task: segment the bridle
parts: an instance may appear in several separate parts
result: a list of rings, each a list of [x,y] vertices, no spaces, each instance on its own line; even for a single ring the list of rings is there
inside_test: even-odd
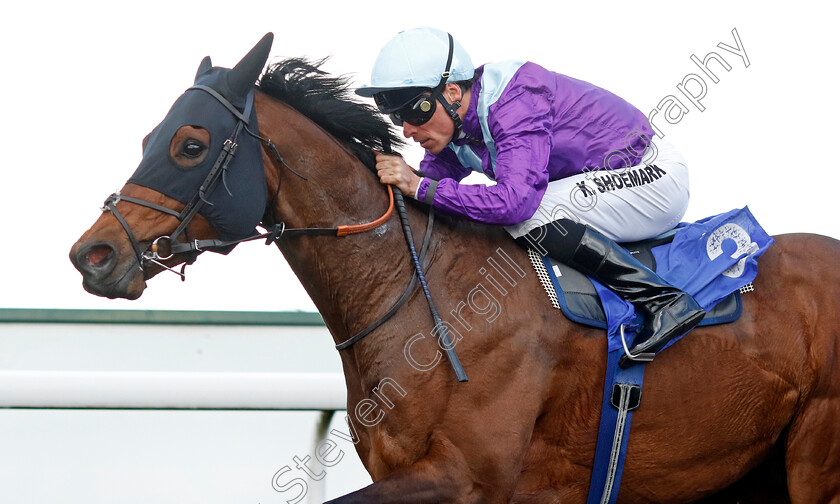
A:
[[[265,238],[267,245],[278,242],[281,238],[306,235],[330,235],[340,237],[370,231],[384,224],[391,216],[396,205],[399,214],[404,235],[412,257],[415,273],[403,294],[385,314],[360,332],[335,347],[340,351],[349,348],[390,318],[407,300],[419,280],[428,303],[444,351],[459,382],[467,382],[467,376],[458,358],[453,344],[432,300],[423,272],[422,263],[429,244],[435,214],[430,210],[426,234],[420,256],[416,252],[402,194],[396,187],[388,185],[389,207],[384,215],[367,223],[334,227],[288,228],[283,222],[270,226],[265,233],[256,233],[247,237],[228,241],[216,239],[178,241],[179,236],[186,233],[188,225],[205,204],[211,204],[206,197],[218,186],[219,180],[226,187],[224,180],[227,169],[234,157],[238,146],[237,139],[243,131],[260,141],[271,153],[277,161],[299,177],[305,178],[286,163],[272,141],[249,129],[248,119],[254,99],[254,91],[249,91],[244,112],[240,111],[218,92],[208,86],[194,85],[186,90],[199,90],[209,93],[236,117],[237,122],[212,167],[194,195],[180,212],[148,201],[115,193],[108,197],[101,210],[111,212],[119,222],[127,234],[141,271],[145,271],[145,264],[152,263],[178,275],[185,281],[184,268],[195,260],[198,254],[204,251],[218,251],[227,250],[240,243]],[[176,217],[180,223],[171,234],[157,237],[144,250],[116,205],[121,200],[149,208]],[[185,264],[180,272],[173,270],[161,262],[179,254],[195,253]],[[168,246],[170,254],[160,255],[165,241]],[[386,139],[384,151],[390,152],[390,145]]]
[[[331,228],[287,228],[283,222],[267,227],[266,233],[257,233],[236,240],[198,239],[179,241],[181,234],[185,235],[191,221],[204,205],[211,204],[206,198],[217,186],[220,180],[227,190],[224,179],[229,165],[234,158],[238,146],[237,139],[243,131],[261,141],[278,162],[300,177],[306,179],[287,164],[272,141],[249,129],[248,119],[253,102],[253,90],[248,95],[245,111],[241,112],[217,91],[207,86],[195,85],[186,90],[200,90],[210,94],[236,117],[237,121],[232,132],[224,142],[222,149],[207,175],[192,198],[187,202],[182,210],[178,211],[138,198],[122,195],[118,192],[111,194],[106,200],[101,210],[111,212],[122,226],[128,237],[140,269],[144,271],[147,263],[152,263],[178,275],[185,281],[184,270],[176,271],[162,263],[177,254],[196,254],[183,265],[192,264],[199,253],[206,251],[227,251],[239,243],[266,238],[266,244],[276,243],[283,237],[306,235],[325,235],[344,236],[368,231],[378,227],[390,218],[394,208],[394,192],[388,185],[389,206],[385,214],[371,222],[355,225],[344,225]],[[178,218],[179,224],[170,234],[157,237],[144,249],[117,206],[118,201],[125,201],[149,208]],[[169,250],[162,255],[161,250]]]

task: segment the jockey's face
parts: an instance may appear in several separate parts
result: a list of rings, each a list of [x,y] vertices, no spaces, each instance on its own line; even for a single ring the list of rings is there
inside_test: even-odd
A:
[[[410,138],[431,154],[438,154],[448,145],[452,138],[454,131],[454,123],[442,106],[438,103],[434,113],[429,121],[419,126],[412,125],[407,122],[403,122],[403,133],[406,138]],[[468,94],[462,97],[461,88],[455,84],[448,84],[442,93],[444,97],[450,104],[461,99],[462,105],[457,111],[463,120],[468,103]]]

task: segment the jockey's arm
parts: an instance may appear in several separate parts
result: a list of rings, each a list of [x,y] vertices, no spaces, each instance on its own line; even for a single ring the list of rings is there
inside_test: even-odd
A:
[[[547,96],[537,93],[521,93],[506,97],[506,101],[497,103],[492,109],[489,124],[497,153],[494,173],[490,174],[497,181],[493,186],[463,184],[451,179],[442,179],[435,184],[424,181],[420,184],[417,193],[418,199],[431,203],[439,212],[487,224],[502,225],[514,225],[529,219],[537,209],[549,181],[548,165],[552,147],[552,137],[550,131],[550,103]],[[505,105],[518,100],[520,108],[522,100],[528,100],[528,117],[515,117],[505,112]],[[445,149],[441,154],[448,151],[454,159],[451,149]]]

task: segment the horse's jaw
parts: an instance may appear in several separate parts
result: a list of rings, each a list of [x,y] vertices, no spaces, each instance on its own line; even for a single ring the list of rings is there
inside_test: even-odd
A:
[[[145,281],[137,281],[136,276],[127,271],[124,275],[111,282],[101,282],[93,281],[86,277],[83,280],[83,288],[88,292],[94,295],[111,299],[123,299],[134,300],[139,298],[145,290],[146,286]]]

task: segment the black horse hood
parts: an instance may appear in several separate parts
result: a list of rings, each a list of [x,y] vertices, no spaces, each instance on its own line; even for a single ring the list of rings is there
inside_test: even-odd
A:
[[[199,67],[194,85],[177,99],[162,122],[151,132],[145,145],[142,161],[128,182],[152,189],[185,204],[195,197],[222,152],[225,143],[233,132],[239,120],[212,92],[218,93],[247,119],[247,130],[258,133],[257,119],[253,104],[254,84],[262,71],[272,44],[273,36],[270,32],[232,69],[213,67],[209,57],[204,58]],[[216,185],[205,194],[206,202],[199,211],[211,224],[223,240],[236,240],[252,234],[264,214],[267,198],[267,190],[259,140],[242,129],[237,138],[235,154]],[[210,133],[210,143],[205,159],[198,165],[188,168],[179,167],[170,156],[170,142],[176,132],[183,126],[201,127]]]

